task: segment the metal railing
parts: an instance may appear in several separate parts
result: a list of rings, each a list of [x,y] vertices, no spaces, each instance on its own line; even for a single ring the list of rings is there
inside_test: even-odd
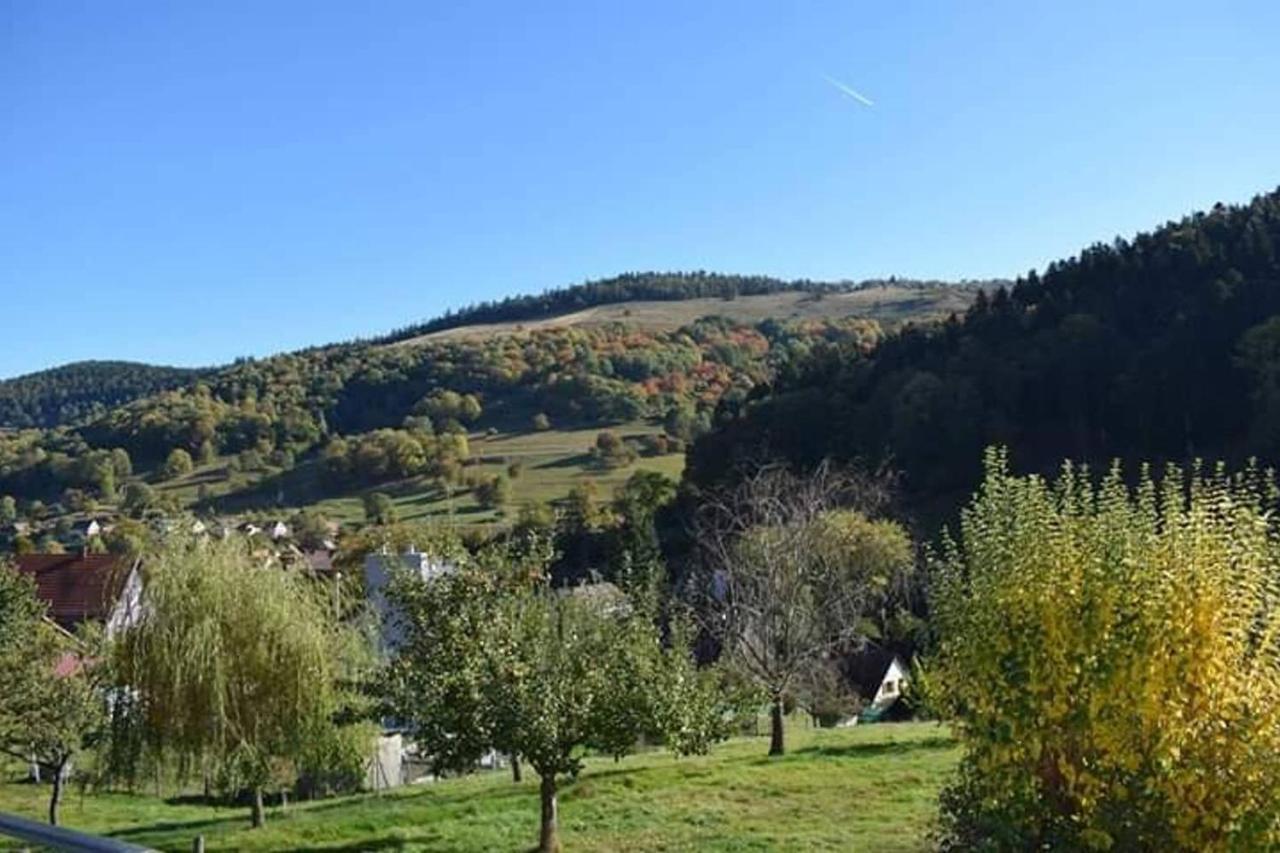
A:
[[[150,849],[115,839],[96,836],[60,827],[56,827],[10,814],[0,812],[0,836],[7,836],[46,848],[73,853],[152,853]]]

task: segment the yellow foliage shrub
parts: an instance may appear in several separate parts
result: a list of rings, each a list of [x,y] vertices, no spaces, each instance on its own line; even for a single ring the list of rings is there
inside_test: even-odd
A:
[[[940,646],[921,679],[935,707],[952,718],[966,750],[958,780],[942,795],[942,846],[954,849],[1258,850],[1280,845],[1280,546],[1270,477],[1252,468],[1239,476],[1169,468],[1157,482],[1146,470],[1131,489],[1116,466],[1098,484],[1085,469],[1066,466],[1056,482],[1011,475],[1003,451],[988,451],[986,480],[963,515],[958,537],[945,539],[932,564],[933,605]]]

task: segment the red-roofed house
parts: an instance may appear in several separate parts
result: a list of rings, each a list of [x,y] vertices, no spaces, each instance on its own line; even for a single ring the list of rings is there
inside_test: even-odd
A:
[[[135,559],[111,555],[74,553],[70,554],[19,554],[14,561],[18,571],[34,580],[38,597],[48,605],[48,617],[65,630],[72,631],[80,622],[92,620],[104,623],[108,636],[133,624],[138,615],[142,581],[138,563]]]

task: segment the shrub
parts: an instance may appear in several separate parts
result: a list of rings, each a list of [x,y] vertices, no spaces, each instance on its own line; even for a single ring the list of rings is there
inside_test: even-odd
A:
[[[492,477],[486,478],[477,483],[474,490],[477,501],[483,507],[491,509],[501,508],[509,502],[511,494],[511,486],[509,477],[503,473]]]
[[[187,450],[180,448],[175,448],[169,453],[162,470],[163,476],[167,479],[175,479],[190,474],[194,467],[193,459]]]
[[[606,430],[598,433],[596,441],[591,451],[592,458],[599,466],[607,468],[620,468],[629,465],[635,461],[636,455],[635,450],[613,431]]]
[[[1145,472],[1131,491],[1116,467],[1096,486],[1087,470],[1066,466],[1055,486],[1040,478],[1011,476],[1004,452],[991,451],[984,484],[962,517],[958,540],[945,540],[935,567],[933,608],[941,644],[923,679],[932,702],[952,717],[965,750],[959,778],[942,796],[942,843],[946,849],[1040,849],[1187,850],[1270,849],[1280,841],[1280,539],[1266,506],[1275,499],[1267,478],[1252,469],[1236,477],[1170,468],[1158,483]]]

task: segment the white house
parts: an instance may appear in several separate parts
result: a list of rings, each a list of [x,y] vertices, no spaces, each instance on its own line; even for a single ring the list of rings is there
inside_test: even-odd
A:
[[[395,571],[406,571],[426,581],[456,570],[454,565],[441,559],[418,551],[412,545],[403,554],[393,555],[386,548],[381,552],[367,555],[364,564],[364,579],[366,593],[377,614],[381,628],[380,645],[384,651],[396,646],[403,637],[403,630],[386,596],[386,590]]]

